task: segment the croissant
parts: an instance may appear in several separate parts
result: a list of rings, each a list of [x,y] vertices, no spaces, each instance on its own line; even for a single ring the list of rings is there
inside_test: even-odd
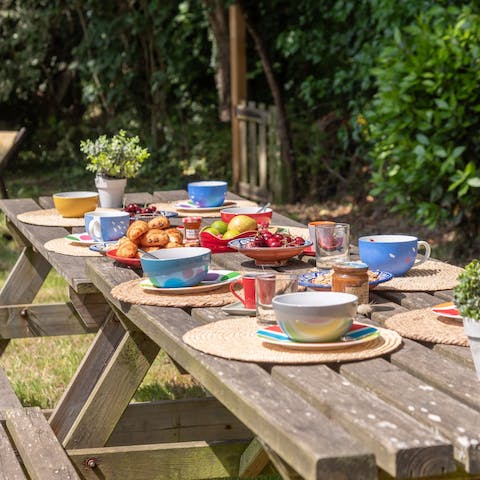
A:
[[[169,227],[170,227],[170,223],[169,219],[165,216],[161,215],[155,217],[148,222],[148,225],[149,229],[165,229]]]
[[[146,247],[151,246],[155,246],[162,247],[166,246],[169,241],[169,237],[167,233],[163,230],[159,229],[151,229],[144,234],[140,238],[140,244]]]
[[[141,220],[137,220],[130,224],[130,225],[127,230],[126,234],[128,238],[132,241],[134,241],[138,239],[143,235],[149,230],[147,223]]]

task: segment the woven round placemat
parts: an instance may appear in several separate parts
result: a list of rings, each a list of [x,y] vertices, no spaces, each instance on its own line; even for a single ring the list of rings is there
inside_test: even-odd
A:
[[[159,203],[154,203],[150,204],[156,206],[157,210],[172,211],[177,212],[179,217],[187,217],[192,215],[204,218],[216,218],[220,217],[220,210],[209,212],[197,212],[193,209],[189,211],[185,210],[177,210],[175,204],[180,202],[176,201],[175,202]],[[234,200],[236,205],[231,205],[232,208],[237,207],[248,207],[257,206],[257,203],[247,200]]]
[[[154,292],[142,289],[139,285],[143,278],[137,279],[122,283],[114,287],[111,292],[112,296],[118,300],[134,304],[171,307],[214,307],[226,305],[235,301],[235,297],[231,294],[227,285],[217,289],[205,292],[193,294],[178,294]]]
[[[88,245],[83,245],[76,243],[70,242],[64,238],[58,238],[49,241],[44,244],[44,246],[47,250],[65,255],[76,256],[95,257],[102,256],[101,253],[90,250]]]
[[[22,222],[35,225],[46,226],[76,227],[84,226],[84,217],[72,218],[66,218],[61,216],[55,208],[51,209],[43,209],[21,213],[16,217]]]
[[[406,274],[401,277],[395,277],[390,280],[375,287],[376,290],[418,291],[433,291],[453,289],[458,283],[457,278],[463,269],[459,267],[436,261],[428,260],[428,261],[409,270]]]
[[[429,308],[400,313],[392,316],[385,322],[385,326],[397,332],[403,337],[426,342],[442,344],[447,344],[463,346],[468,346],[469,344],[467,337],[464,333],[463,324],[461,321],[444,317],[440,317],[431,312]]]
[[[401,337],[395,332],[380,328],[381,335],[372,341],[342,349],[321,351],[317,350],[289,350],[282,346],[264,343],[255,333],[259,328],[254,318],[246,317],[237,317],[237,318],[214,322],[188,331],[183,337],[184,342],[194,348],[205,353],[228,359],[260,363],[298,364],[317,363],[332,363],[363,360],[376,357],[390,353],[401,345]]]

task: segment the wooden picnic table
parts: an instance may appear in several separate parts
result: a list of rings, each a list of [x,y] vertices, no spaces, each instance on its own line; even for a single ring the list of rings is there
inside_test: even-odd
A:
[[[66,228],[34,226],[17,220],[17,215],[40,207],[31,199],[0,200],[0,205],[11,231],[25,246],[0,295],[0,333],[4,348],[10,338],[99,331],[65,393],[49,417],[50,425],[82,477],[121,479],[255,477],[273,465],[283,478],[328,479],[419,478],[477,478],[480,474],[480,388],[468,348],[403,339],[402,347],[382,358],[343,363],[303,365],[270,365],[230,360],[202,353],[182,342],[183,335],[192,328],[229,317],[219,308],[182,308],[135,305],[117,300],[110,292],[116,285],[138,278],[139,272],[105,258],[72,257],[45,250],[44,242],[67,235]],[[211,396],[199,399],[131,404],[131,399],[161,348],[182,372],[188,372],[205,387]],[[393,314],[432,306],[452,299],[452,291],[418,292],[371,292],[372,312],[364,320],[380,327]],[[64,305],[30,305],[51,267],[58,271],[69,285],[70,301]],[[213,265],[230,270],[256,270],[251,261],[239,253],[213,254]],[[148,202],[186,199],[184,191],[129,194],[127,201]],[[302,272],[312,269],[312,257],[300,257],[279,270]],[[274,213],[273,224],[301,226],[296,222]],[[51,207],[50,197],[39,200],[43,208]]]

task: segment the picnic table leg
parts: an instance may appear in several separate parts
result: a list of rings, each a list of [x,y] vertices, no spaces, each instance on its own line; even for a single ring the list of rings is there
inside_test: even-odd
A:
[[[131,325],[126,329],[113,317],[100,331],[61,401],[53,413],[49,422],[65,448],[103,447],[108,439],[157,355],[160,348],[144,334]],[[121,319],[127,323],[126,319]]]
[[[51,268],[51,266],[47,260],[29,246],[25,246],[16,262],[0,292],[0,305],[11,305],[28,304],[32,302],[43,284]],[[7,339],[0,339],[0,357],[9,343]]]

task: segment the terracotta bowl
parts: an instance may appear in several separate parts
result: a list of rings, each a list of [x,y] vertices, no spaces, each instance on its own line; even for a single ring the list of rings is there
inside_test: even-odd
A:
[[[250,258],[254,259],[257,266],[283,266],[293,257],[303,252],[303,250],[313,243],[309,241],[305,241],[305,244],[297,246],[279,247],[249,247],[248,244],[252,241],[254,237],[248,237],[246,238],[241,238],[229,241],[228,246],[233,249],[245,255]]]
[[[74,191],[70,192],[53,193],[53,199],[54,205],[57,210],[63,217],[70,218],[79,218],[83,217],[85,213],[95,210],[98,204],[99,195],[98,192],[82,191]]]

